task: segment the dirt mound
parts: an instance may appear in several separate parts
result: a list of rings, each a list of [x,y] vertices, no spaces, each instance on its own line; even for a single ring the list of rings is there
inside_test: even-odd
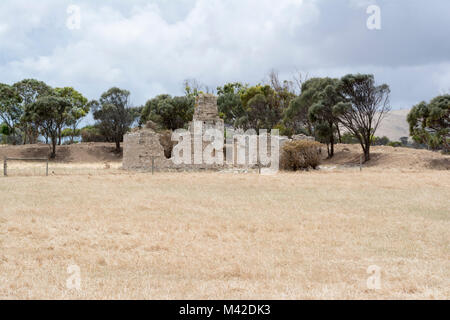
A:
[[[386,169],[390,168],[419,170],[421,169],[450,170],[450,156],[436,152],[407,148],[396,148],[385,146],[376,146],[371,148],[371,160],[363,165],[366,167],[370,167]],[[115,153],[115,144],[111,143],[81,143],[76,145],[57,146],[57,156],[55,160],[59,162],[93,163],[100,162],[117,162],[122,161],[122,154]],[[362,151],[360,145],[351,145],[339,144],[335,146],[335,156],[331,159],[323,159],[322,165],[328,167],[348,167],[359,166],[360,158]],[[50,146],[43,144],[19,146],[0,145],[0,160],[5,157],[24,158],[44,158],[48,157],[51,151]]]
[[[72,162],[87,163],[111,161],[122,161],[122,154],[115,153],[115,144],[111,143],[80,143],[80,144],[57,146],[55,162]],[[37,144],[35,145],[24,145],[18,146],[0,145],[0,160],[5,157],[20,158],[47,158],[51,152],[50,146],[43,144]]]
[[[446,170],[450,170],[450,156],[444,155],[438,152],[401,147],[397,148],[386,146],[375,146],[371,148],[371,160],[363,165],[367,167],[409,169],[425,169]],[[324,159],[322,164],[328,166],[355,166],[359,165],[362,148],[358,145],[350,145],[340,144],[335,146],[335,156],[331,159]]]

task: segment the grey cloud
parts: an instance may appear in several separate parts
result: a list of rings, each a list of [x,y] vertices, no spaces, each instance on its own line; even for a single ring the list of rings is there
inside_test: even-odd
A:
[[[72,85],[92,98],[96,98],[109,87],[115,85],[130,89],[135,104],[142,104],[147,99],[160,93],[182,94],[181,84],[184,79],[194,77],[212,87],[222,84],[227,81],[260,82],[272,67],[287,76],[297,69],[313,75],[341,76],[352,71],[374,73],[378,81],[388,83],[392,88],[392,106],[399,108],[409,107],[421,100],[427,100],[450,86],[450,42],[448,41],[450,2],[443,0],[428,2],[413,0],[392,1],[342,0],[280,0],[276,2],[267,0],[227,1],[212,0],[148,1],[141,0],[127,1],[76,1],[82,10],[82,30],[71,31],[65,27],[67,6],[73,2],[68,0],[14,1],[3,0],[0,4],[0,82],[13,82],[26,77],[37,77],[55,86]],[[381,7],[382,30],[372,32],[366,28],[367,4],[376,3]]]

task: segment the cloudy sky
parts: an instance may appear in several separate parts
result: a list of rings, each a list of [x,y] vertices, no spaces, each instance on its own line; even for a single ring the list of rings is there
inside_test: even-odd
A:
[[[271,69],[278,70],[283,78],[290,79],[297,70],[312,76],[342,76],[348,73],[374,73],[377,81],[389,84],[392,90],[391,103],[394,109],[409,108],[422,100],[428,100],[441,93],[450,91],[450,1],[446,0],[302,0],[71,0],[1,0],[0,5],[0,82],[11,84],[25,78],[37,78],[53,86],[72,86],[92,99],[97,98],[110,87],[117,86],[130,90],[134,104],[139,105],[157,94],[166,93],[177,95],[183,94],[182,81],[191,77],[212,88],[232,80],[253,84],[263,81]],[[367,6],[377,4],[381,11],[381,30],[367,29]],[[73,10],[73,4],[79,8],[80,20],[77,20],[77,10]]]

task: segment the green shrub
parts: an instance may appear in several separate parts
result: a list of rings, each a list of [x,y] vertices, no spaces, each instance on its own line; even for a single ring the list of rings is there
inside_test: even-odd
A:
[[[385,136],[381,137],[374,137],[372,143],[373,146],[385,146],[389,144],[390,142],[389,138]]]
[[[343,144],[358,144],[359,142],[359,140],[352,134],[347,132],[342,135],[341,140]]]
[[[274,129],[280,130],[279,131],[280,136],[285,136],[292,137],[290,136],[294,135],[294,130],[290,128],[285,127],[283,124],[279,124],[274,127]]]
[[[397,148],[395,147],[399,147],[403,146],[401,142],[397,141],[391,141],[393,142],[389,142],[388,145],[389,146],[393,147]]]
[[[85,142],[108,142],[106,137],[104,136],[99,128],[95,126],[87,126],[82,129],[81,128],[81,133],[82,141]]]
[[[303,170],[311,168],[316,169],[320,163],[321,159],[321,144],[315,141],[302,140],[286,142],[281,149],[280,162],[280,168],[284,170],[292,171]]]
[[[79,137],[81,134],[81,129],[75,129],[75,130],[71,128],[65,128],[61,133],[63,138],[70,137]]]

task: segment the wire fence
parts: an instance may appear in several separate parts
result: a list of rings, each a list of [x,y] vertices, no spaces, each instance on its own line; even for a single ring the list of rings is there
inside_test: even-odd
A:
[[[28,176],[46,176],[81,175],[97,175],[118,174],[122,174],[125,172],[121,169],[122,163],[120,162],[113,162],[81,163],[62,163],[49,161],[49,159],[37,158],[4,158],[3,163],[3,177]]]

